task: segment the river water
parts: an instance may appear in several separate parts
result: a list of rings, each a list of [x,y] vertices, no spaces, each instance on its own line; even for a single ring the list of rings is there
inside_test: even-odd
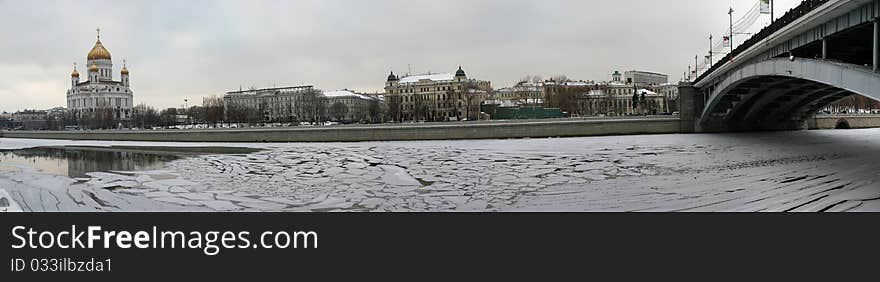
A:
[[[339,143],[225,144],[69,141],[0,139],[0,198],[8,199],[5,209],[29,211],[326,211],[620,211],[880,211],[880,129],[723,134],[655,135],[541,139]]]

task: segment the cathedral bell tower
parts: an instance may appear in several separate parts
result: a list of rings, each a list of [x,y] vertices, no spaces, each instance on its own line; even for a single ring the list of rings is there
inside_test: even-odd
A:
[[[74,89],[77,85],[79,83],[80,75],[76,68],[76,63],[74,63],[74,67],[72,72],[71,75],[71,89]]]
[[[124,63],[121,72],[121,79],[124,86],[129,87],[130,87],[129,75],[129,70],[127,69],[127,65],[125,60],[123,60]]]

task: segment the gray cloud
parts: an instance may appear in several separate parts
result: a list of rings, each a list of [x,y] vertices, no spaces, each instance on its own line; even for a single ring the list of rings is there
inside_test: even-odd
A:
[[[623,0],[566,1],[562,0],[448,0],[444,1],[398,0],[210,1],[0,1],[0,38],[7,39],[0,47],[0,111],[12,111],[24,108],[46,108],[63,105],[72,63],[77,60],[83,73],[86,54],[94,43],[95,27],[102,27],[102,41],[112,54],[118,72],[124,59],[128,59],[136,101],[163,107],[180,105],[185,97],[196,102],[201,96],[218,95],[238,87],[282,85],[305,83],[324,89],[351,89],[380,92],[389,68],[401,74],[411,64],[414,72],[449,72],[462,64],[470,76],[491,80],[496,87],[508,85],[528,74],[554,75],[563,73],[575,79],[604,80],[612,70],[643,69],[667,73],[677,80],[696,54],[706,51],[708,33],[720,34],[727,22],[727,6],[746,9],[756,0],[716,1],[678,0],[669,1]],[[780,14],[797,0],[778,1]]]

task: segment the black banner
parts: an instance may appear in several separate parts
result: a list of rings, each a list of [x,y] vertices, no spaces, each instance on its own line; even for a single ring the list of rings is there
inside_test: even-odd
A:
[[[309,277],[333,280],[343,277],[401,278],[410,281],[428,277],[455,277],[473,272],[497,278],[536,275],[552,282],[557,275],[579,274],[585,277],[623,268],[618,277],[652,276],[657,273],[637,270],[658,268],[677,271],[751,264],[763,267],[803,259],[844,258],[853,250],[877,253],[880,240],[876,214],[835,215],[677,214],[501,214],[487,213],[445,214],[342,214],[166,213],[61,214],[12,213],[1,215],[4,268],[3,277],[33,278],[41,281],[51,278],[71,278],[98,281],[132,278],[167,279],[187,274],[206,279],[238,277]]]

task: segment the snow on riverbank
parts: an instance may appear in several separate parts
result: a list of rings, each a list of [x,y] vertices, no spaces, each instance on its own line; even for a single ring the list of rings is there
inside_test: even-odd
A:
[[[812,131],[730,134],[656,135],[545,139],[345,143],[240,144],[70,141],[0,139],[0,148],[20,148],[36,146],[225,146],[263,148],[267,150],[248,154],[194,156],[170,162],[159,171],[92,173],[90,179],[75,180],[63,177],[48,177],[36,171],[0,171],[0,184],[25,211],[122,210],[268,211],[880,211],[880,167],[875,163],[880,156],[880,129],[838,131]]]

